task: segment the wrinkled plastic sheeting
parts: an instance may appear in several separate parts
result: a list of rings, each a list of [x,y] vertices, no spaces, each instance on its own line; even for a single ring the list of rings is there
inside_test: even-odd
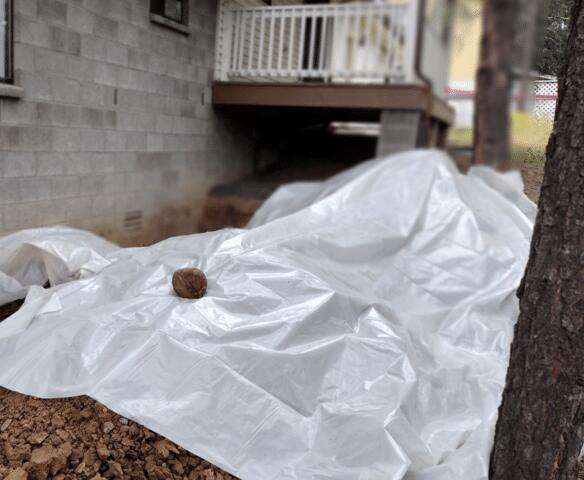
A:
[[[25,305],[16,313],[3,323],[0,329],[0,339],[24,331],[39,312],[59,310],[60,305],[57,297],[45,295],[41,286],[56,285],[83,277],[92,276],[110,263],[104,256],[120,248],[91,233],[67,227],[58,227],[28,229],[0,238],[0,305],[26,297]]]
[[[368,162],[321,183],[300,183],[282,187],[263,205],[246,230],[229,230],[172,238],[147,248],[115,250],[103,256],[109,264],[94,276],[66,283],[39,293],[58,300],[57,310],[38,313],[25,331],[0,341],[0,373],[1,386],[43,398],[87,394],[241,478],[246,479],[399,479],[418,480],[487,479],[488,458],[518,305],[514,294],[526,263],[535,209],[522,193],[519,177],[478,168],[463,176],[443,153],[416,151]],[[208,295],[197,301],[180,299],[172,293],[171,276],[178,267],[202,267],[208,278]]]
[[[0,238],[0,305],[25,297],[30,286],[41,286],[48,282],[53,286],[85,276],[92,276],[110,263],[103,257],[108,253],[118,249],[119,247],[91,233],[67,227],[59,227],[28,229]]]

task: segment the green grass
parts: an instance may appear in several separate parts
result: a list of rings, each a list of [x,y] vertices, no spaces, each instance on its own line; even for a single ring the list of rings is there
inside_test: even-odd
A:
[[[512,130],[511,134],[512,142],[512,147],[511,160],[514,165],[540,165],[544,163],[545,159],[545,152],[548,140],[552,130],[553,125],[551,121],[541,120],[531,115],[524,113],[516,112],[512,114]],[[449,144],[452,146],[468,146],[472,145],[472,128],[465,128],[463,129],[451,129],[449,136]]]

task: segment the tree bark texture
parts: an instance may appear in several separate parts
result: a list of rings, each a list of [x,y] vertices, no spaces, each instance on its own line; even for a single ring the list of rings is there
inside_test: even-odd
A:
[[[474,157],[473,162],[477,164],[488,164],[503,170],[509,168],[510,156],[510,123],[509,118],[512,78],[512,57],[514,38],[514,0],[484,0],[483,22],[479,64],[476,80],[476,89],[474,123]]]
[[[584,430],[584,0],[574,0],[566,61],[561,75],[559,97],[553,134],[548,145],[542,190],[526,273],[518,292],[520,299],[520,312],[511,349],[511,355],[490,464],[491,480],[573,480],[577,479],[578,457],[582,445]]]

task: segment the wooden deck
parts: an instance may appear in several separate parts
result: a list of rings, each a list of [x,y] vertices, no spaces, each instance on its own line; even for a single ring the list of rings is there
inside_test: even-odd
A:
[[[213,104],[218,107],[252,111],[259,114],[280,111],[308,112],[337,119],[366,120],[377,120],[382,110],[429,112],[432,119],[449,126],[454,121],[454,111],[445,101],[431,94],[426,87],[415,85],[349,84],[311,83],[273,83],[251,82],[215,82],[213,86]]]

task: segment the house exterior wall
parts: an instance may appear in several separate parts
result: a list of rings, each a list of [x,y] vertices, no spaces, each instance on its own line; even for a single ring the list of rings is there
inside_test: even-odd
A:
[[[15,85],[24,88],[21,99],[0,98],[0,234],[24,228],[59,223],[89,229],[124,245],[150,243],[169,236],[196,231],[207,190],[214,184],[242,177],[252,169],[252,148],[248,128],[212,110],[211,89],[217,0],[190,0],[189,36],[151,22],[148,0],[14,0],[14,49]]]

